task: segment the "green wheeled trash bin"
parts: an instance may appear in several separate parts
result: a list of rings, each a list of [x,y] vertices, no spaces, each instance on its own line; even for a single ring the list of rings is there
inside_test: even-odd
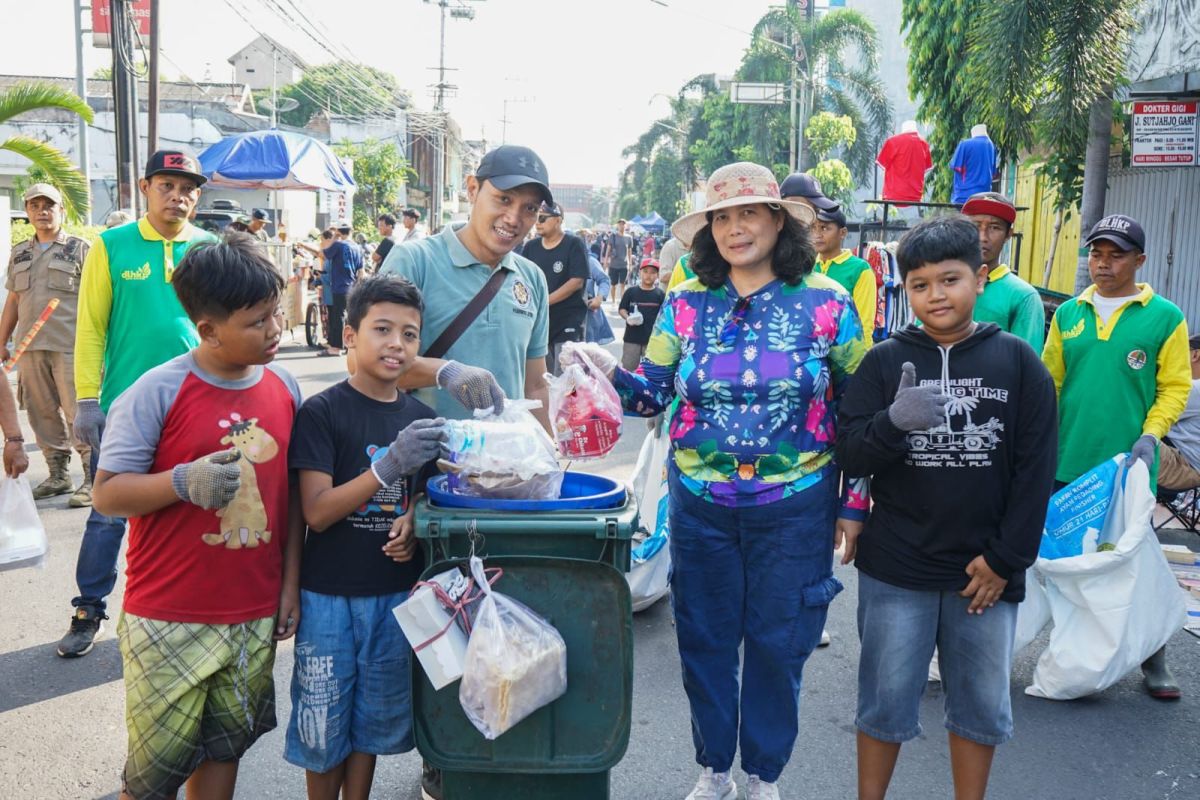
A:
[[[500,567],[504,573],[493,589],[520,601],[547,620],[563,636],[567,652],[567,693],[490,742],[467,719],[459,701],[459,681],[436,692],[416,659],[413,663],[413,710],[417,746],[425,760],[442,771],[444,800],[493,800],[527,798],[542,800],[604,800],[609,797],[609,771],[623,758],[629,739],[631,722],[633,637],[631,599],[624,573],[628,569],[631,538],[637,522],[636,502],[613,480],[580,473],[566,473],[562,499],[555,501],[506,501],[454,496],[446,492],[444,479],[435,478],[415,510],[415,532],[426,548],[425,579],[466,562],[473,549],[489,567]]]

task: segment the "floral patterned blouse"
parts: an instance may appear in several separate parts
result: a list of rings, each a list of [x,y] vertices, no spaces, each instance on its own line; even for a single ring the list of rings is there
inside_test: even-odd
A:
[[[648,417],[663,412],[678,395],[669,426],[673,457],[683,484],[702,499],[724,506],[744,507],[769,504],[827,480],[838,480],[838,472],[832,463],[837,403],[867,349],[852,298],[835,282],[821,274],[809,274],[795,287],[777,279],[743,299],[730,282],[711,290],[693,278],[672,291],[662,309],[637,373],[618,368],[613,382],[627,410]],[[865,519],[868,501],[864,484],[847,486],[840,515],[849,519]]]

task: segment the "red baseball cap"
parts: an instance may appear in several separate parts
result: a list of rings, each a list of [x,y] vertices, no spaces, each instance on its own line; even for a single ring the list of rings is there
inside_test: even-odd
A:
[[[1006,221],[1010,225],[1014,224],[1016,219],[1016,207],[1008,198],[998,193],[992,192],[981,192],[970,196],[961,208],[961,213],[968,216],[978,214],[990,215]]]

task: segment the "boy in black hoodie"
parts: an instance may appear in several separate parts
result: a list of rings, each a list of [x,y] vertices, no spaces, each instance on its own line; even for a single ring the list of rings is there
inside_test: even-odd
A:
[[[1017,607],[1024,595],[1024,571],[1036,559],[1056,463],[1056,405],[1053,380],[1029,344],[992,324],[973,322],[974,304],[986,281],[976,229],[964,216],[956,215],[921,222],[901,239],[896,257],[909,301],[922,327],[912,325],[872,349],[862,362],[840,405],[836,451],[841,470],[849,477],[870,477],[874,505],[860,537],[847,539],[843,563],[854,561],[859,571],[858,625],[861,643],[857,724],[859,798],[884,798],[902,742],[920,735],[918,709],[934,647],[938,647],[956,799],[984,798],[994,747],[1012,737],[1009,680]]]

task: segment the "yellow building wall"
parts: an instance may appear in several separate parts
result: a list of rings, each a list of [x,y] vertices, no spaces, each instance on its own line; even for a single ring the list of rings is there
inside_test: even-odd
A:
[[[1032,284],[1073,296],[1080,237],[1079,209],[1073,207],[1064,218],[1048,283],[1044,278],[1047,259],[1054,231],[1055,214],[1054,203],[1055,194],[1046,179],[1036,174],[1037,163],[1023,163],[1017,169],[1014,201],[1018,208],[1026,207],[1027,211],[1018,211],[1015,230],[1022,234],[1020,250],[1020,275]]]

